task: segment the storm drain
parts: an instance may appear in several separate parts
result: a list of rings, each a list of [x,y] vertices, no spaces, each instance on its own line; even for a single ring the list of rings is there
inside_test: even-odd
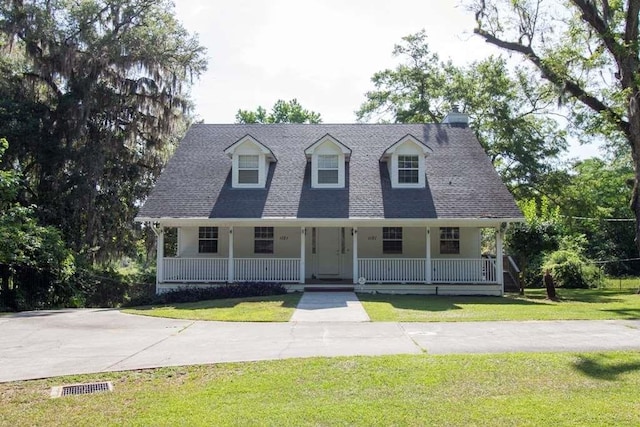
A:
[[[113,386],[111,382],[97,382],[95,383],[80,384],[66,385],[62,386],[52,387],[51,392],[51,397],[54,398],[75,395],[91,394],[105,392],[109,392],[113,390]]]

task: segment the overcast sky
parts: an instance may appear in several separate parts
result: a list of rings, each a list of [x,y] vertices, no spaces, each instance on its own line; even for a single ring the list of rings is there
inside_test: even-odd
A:
[[[192,88],[198,118],[207,123],[233,123],[238,109],[254,109],[258,106],[269,108],[279,99],[289,100],[295,97],[306,108],[320,113],[324,123],[351,123],[355,121],[355,112],[364,100],[364,93],[373,88],[370,79],[375,72],[394,67],[399,61],[391,55],[394,44],[400,43],[402,37],[426,29],[431,50],[439,54],[441,59],[452,59],[457,66],[501,52],[472,34],[474,23],[473,15],[460,6],[458,0],[254,0],[175,0],[177,17],[190,32],[199,34],[200,42],[208,49],[209,69]],[[585,155],[593,150],[572,150],[572,155]]]

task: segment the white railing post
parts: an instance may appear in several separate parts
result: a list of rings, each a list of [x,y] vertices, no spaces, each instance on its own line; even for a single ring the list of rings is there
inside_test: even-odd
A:
[[[426,227],[426,242],[425,247],[426,251],[425,274],[425,280],[426,284],[432,284],[432,277],[431,254],[431,242],[430,227]]]
[[[359,277],[358,260],[358,231],[357,227],[353,227],[352,231],[353,235],[353,243],[352,247],[353,259],[353,283],[357,285]]]
[[[301,227],[300,248],[300,267],[299,272],[300,276],[299,283],[304,284],[305,282],[305,273],[306,243],[306,231],[305,227]]]
[[[157,286],[164,281],[164,228],[162,227],[158,227],[157,234],[157,255],[156,278],[156,294],[158,291]]]
[[[227,281],[232,284],[235,279],[234,276],[234,245],[233,226],[230,226],[229,229],[228,255]]]
[[[501,295],[504,295],[504,285],[503,262],[503,232],[501,228],[496,228],[496,257],[497,255],[496,264],[496,282],[500,285],[501,289]]]

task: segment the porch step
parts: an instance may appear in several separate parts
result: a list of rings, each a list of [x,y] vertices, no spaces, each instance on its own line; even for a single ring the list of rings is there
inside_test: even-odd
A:
[[[328,284],[323,286],[307,286],[304,288],[304,292],[354,292],[354,287],[352,286],[336,285],[332,285]]]

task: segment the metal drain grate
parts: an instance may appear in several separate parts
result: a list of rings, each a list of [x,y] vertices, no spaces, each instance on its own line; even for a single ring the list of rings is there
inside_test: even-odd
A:
[[[98,383],[77,384],[54,387],[52,387],[51,392],[51,397],[60,397],[73,395],[90,394],[98,393],[103,392],[109,392],[113,390],[113,386],[111,382],[96,382]]]

